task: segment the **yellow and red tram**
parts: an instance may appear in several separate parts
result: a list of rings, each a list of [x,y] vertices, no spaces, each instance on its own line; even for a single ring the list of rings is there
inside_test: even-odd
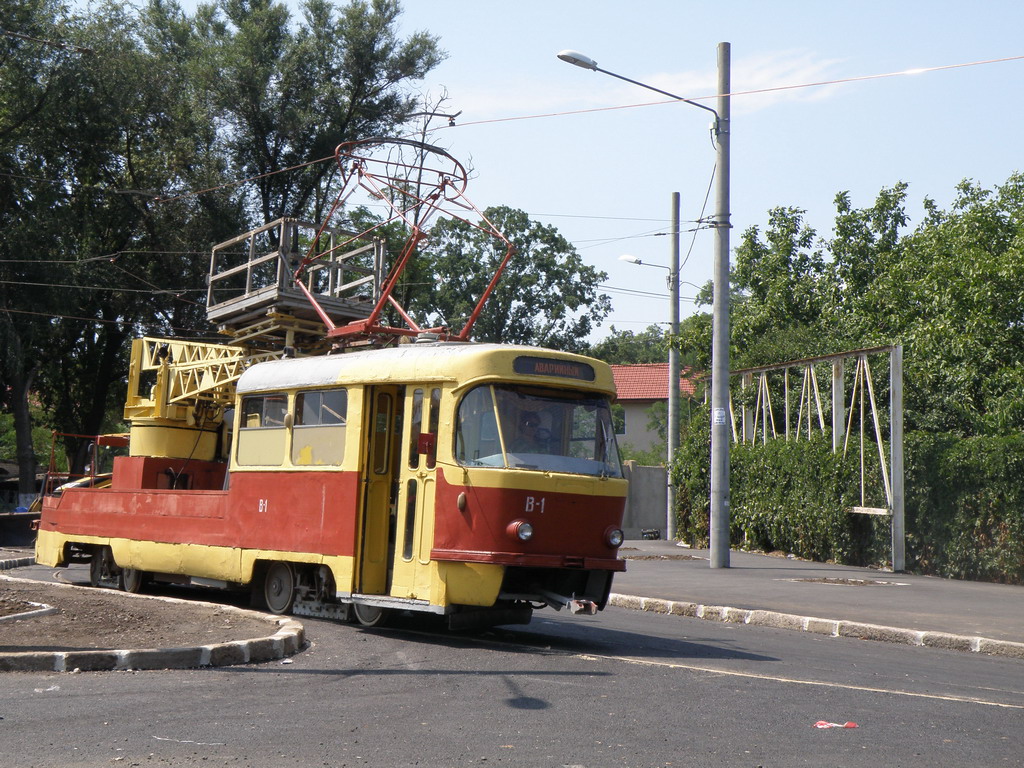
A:
[[[252,589],[255,600],[274,612],[353,618],[368,626],[382,623],[395,610],[444,614],[451,626],[528,622],[534,608],[548,606],[592,614],[605,606],[614,573],[625,568],[617,555],[627,488],[616,449],[610,411],[614,388],[608,365],[582,356],[531,347],[430,341],[373,350],[259,362],[247,367],[225,397],[176,413],[170,407],[132,419],[130,455],[117,457],[109,488],[70,488],[43,500],[36,561],[53,567],[88,559],[93,582],[137,592],[150,580]],[[175,366],[173,354],[160,364]]]

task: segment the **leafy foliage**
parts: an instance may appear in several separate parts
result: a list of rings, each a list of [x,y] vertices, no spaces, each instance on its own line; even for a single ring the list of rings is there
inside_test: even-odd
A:
[[[870,208],[854,209],[846,192],[836,196],[835,237],[825,242],[804,224],[802,210],[782,207],[771,212],[767,230],[748,229],[737,250],[732,289],[732,360],[735,367],[748,367],[878,345],[903,344],[906,441],[908,562],[921,570],[963,577],[1021,580],[1020,556],[1024,543],[1019,501],[1024,493],[1020,438],[1024,423],[1024,221],[1024,176],[1016,174],[992,191],[963,181],[948,212],[927,200],[924,220],[908,232],[905,183],[883,190]],[[819,558],[880,560],[883,553],[861,539],[841,509],[853,505],[843,491],[847,469],[830,458],[830,446],[778,442],[754,449],[738,446],[732,450],[731,494],[734,543],[781,549]],[[695,418],[675,473],[679,485],[684,531],[697,542],[707,533],[707,444]],[[684,327],[683,343],[699,350],[710,349],[710,329],[706,323]]]
[[[302,21],[295,22],[284,5],[267,0],[217,0],[187,15],[177,3],[153,0],[141,10],[110,1],[79,15],[57,0],[4,3],[4,28],[26,37],[0,36],[0,285],[0,398],[15,418],[18,455],[25,491],[31,490],[35,465],[28,397],[37,390],[57,429],[91,435],[113,427],[123,401],[128,339],[141,333],[189,335],[206,326],[202,296],[210,246],[280,215],[316,218],[325,200],[332,199],[333,163],[318,163],[286,173],[271,173],[329,156],[338,142],[372,133],[388,133],[407,118],[414,102],[406,87],[442,59],[434,38],[421,32],[400,40],[395,30],[400,7],[397,0],[356,1],[338,7],[324,0],[308,0]],[[261,174],[255,185],[239,186],[238,180]],[[68,451],[83,447],[71,440]]]
[[[170,50],[201,50],[195,69],[222,129],[229,160],[241,176],[255,178],[254,199],[247,201],[260,223],[284,216],[310,215],[318,222],[329,199],[326,183],[338,172],[334,163],[320,163],[301,168],[311,161],[331,156],[336,146],[345,141],[388,134],[394,125],[404,123],[415,109],[416,97],[403,91],[402,84],[421,78],[444,58],[434,37],[420,31],[400,40],[395,29],[400,10],[397,0],[353,1],[340,8],[325,0],[305,0],[302,21],[295,23],[284,4],[268,0],[223,0],[200,6],[183,42],[164,36]],[[173,7],[155,3],[151,12],[165,28],[181,27],[189,21]],[[295,167],[296,171],[286,175],[273,172]]]
[[[964,438],[919,432],[907,435],[907,510],[908,558],[917,570],[953,577],[1024,583],[1024,438],[1020,435]]]
[[[475,325],[471,336],[478,341],[527,344],[580,352],[593,327],[610,312],[610,298],[598,292],[598,285],[608,277],[582,261],[575,249],[554,228],[530,220],[525,212],[502,206],[486,209],[483,214],[514,244],[515,252]],[[420,255],[423,284],[412,296],[409,305],[432,324],[462,327],[491,279],[505,254],[504,245],[478,228],[459,220],[443,219],[433,227]]]
[[[883,190],[872,207],[854,211],[846,194],[838,194],[835,237],[825,244],[803,225],[801,210],[775,209],[763,239],[757,227],[747,231],[737,252],[734,279],[739,295],[733,307],[733,343],[739,368],[868,346],[901,343],[905,349],[908,429],[949,430],[962,435],[1007,433],[1024,429],[1024,316],[1024,286],[1019,278],[1024,259],[1024,176],[1016,174],[992,192],[964,181],[949,212],[940,211],[933,202],[926,202],[927,218],[907,234],[906,184]]]
[[[730,451],[731,523],[730,536],[733,546],[766,551],[781,550],[804,558],[849,563],[885,562],[888,552],[888,540],[879,532],[883,524],[874,519],[848,513],[859,502],[857,495],[859,486],[857,459],[833,453],[829,439],[819,436],[811,440],[734,445]],[[681,511],[678,527],[680,537],[697,546],[707,546],[710,503],[710,475],[708,461],[710,449],[710,419],[695,415],[681,447],[680,456],[672,472]],[[709,417],[708,409],[702,405],[703,415]]]
[[[609,335],[589,348],[587,354],[610,364],[626,365],[648,363],[659,363],[667,360],[669,337],[659,325],[651,325],[637,333],[630,331],[620,331],[613,325],[610,329]]]

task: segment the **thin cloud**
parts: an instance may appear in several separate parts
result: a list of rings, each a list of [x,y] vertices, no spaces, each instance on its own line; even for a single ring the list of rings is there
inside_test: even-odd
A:
[[[842,59],[821,59],[810,51],[788,50],[743,57],[731,63],[731,91],[735,94],[823,81],[835,78],[835,69]],[[669,74],[665,73],[652,75],[645,82],[662,89],[713,107],[718,79],[716,69]],[[731,104],[733,113],[749,113],[770,108],[781,103],[816,101],[828,98],[834,94],[838,86],[822,86],[736,96]]]
[[[655,93],[601,74],[577,70],[573,77],[552,76],[543,80],[522,77],[490,79],[481,83],[459,83],[448,88],[452,106],[465,110],[464,118],[470,121],[655,102],[666,98]],[[824,59],[809,51],[786,50],[744,57],[732,62],[732,89],[734,93],[797,85],[834,79],[840,59]],[[713,107],[717,84],[717,70],[712,67],[706,69],[640,74],[622,73],[660,89]],[[831,85],[748,95],[734,98],[732,108],[734,113],[748,113],[770,108],[782,103],[817,101],[828,98],[834,94],[838,86]]]
[[[784,51],[775,53],[742,58],[733,67],[732,92],[752,91],[826,81],[837,77],[836,68],[844,60],[838,59],[821,59],[811,52],[801,51]],[[818,87],[775,91],[738,97],[734,101],[734,110],[751,112],[772,107],[780,103],[818,101],[832,97],[838,91],[839,85],[823,85]]]

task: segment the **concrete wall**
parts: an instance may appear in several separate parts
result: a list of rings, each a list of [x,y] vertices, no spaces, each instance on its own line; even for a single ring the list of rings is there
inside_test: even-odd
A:
[[[663,540],[666,536],[667,474],[665,467],[638,466],[635,461],[628,461],[623,464],[626,478],[629,482],[629,491],[623,525],[626,539],[642,539],[644,530],[656,529]]]

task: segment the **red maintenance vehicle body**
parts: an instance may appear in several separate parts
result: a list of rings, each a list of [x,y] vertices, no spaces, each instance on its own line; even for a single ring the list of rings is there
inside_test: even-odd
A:
[[[116,457],[110,482],[63,489],[43,498],[36,550],[37,562],[53,566],[88,561],[93,584],[138,591],[155,581],[251,590],[255,603],[275,612],[334,617],[379,626],[397,610],[439,614],[453,627],[527,622],[539,606],[592,614],[606,605],[614,573],[625,568],[618,556],[627,486],[618,457],[609,406],[615,394],[609,366],[582,356],[532,347],[470,343],[469,333],[513,248],[481,215],[482,226],[507,247],[505,258],[463,329],[419,328],[392,293],[431,215],[448,207],[476,211],[464,196],[465,172],[445,151],[398,140],[444,166],[420,166],[437,177],[428,194],[413,194],[397,180],[392,153],[383,172],[373,170],[382,140],[341,144],[337,154],[348,185],[373,190],[413,232],[403,252],[385,272],[383,247],[372,231],[355,236],[289,219],[274,222],[212,249],[208,317],[234,339],[225,345],[146,337],[133,342],[125,416],[130,423],[129,455]],[[384,324],[389,309],[403,324]]]

